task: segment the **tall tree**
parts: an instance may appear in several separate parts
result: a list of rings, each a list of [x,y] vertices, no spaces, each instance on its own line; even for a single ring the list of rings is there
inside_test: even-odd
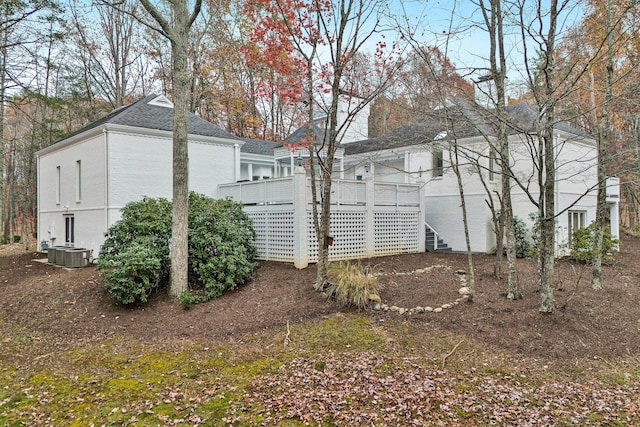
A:
[[[13,147],[6,152],[5,129],[5,116],[6,102],[9,94],[18,88],[28,85],[25,81],[33,77],[29,61],[32,57],[29,47],[38,43],[41,39],[41,24],[51,17],[45,12],[58,11],[56,3],[52,0],[5,0],[0,3],[0,179],[2,186],[1,191],[3,199],[0,220],[2,227],[2,242],[6,243],[10,240],[13,204],[11,200],[13,189],[10,185],[13,179],[13,165],[11,155],[14,151]]]
[[[166,14],[148,0],[140,0],[142,5],[153,18],[159,26],[154,28],[171,42],[172,72],[174,114],[173,119],[173,194],[171,252],[170,295],[179,296],[188,289],[188,126],[188,96],[190,88],[190,77],[188,67],[188,49],[189,35],[192,25],[199,15],[202,5],[202,0],[197,0],[191,11],[186,0],[174,0],[170,2],[170,19],[166,19]]]
[[[277,49],[266,49],[265,56],[271,59],[273,69],[292,66],[301,71],[306,78],[303,85],[295,84],[292,88],[299,88],[299,100],[304,102],[308,109],[308,131],[307,150],[310,156],[313,219],[319,250],[315,288],[320,291],[328,285],[326,265],[328,261],[332,178],[335,154],[340,145],[342,136],[350,124],[351,119],[371,101],[375,95],[381,92],[395,68],[386,52],[386,41],[380,40],[377,44],[375,66],[368,75],[361,75],[359,81],[368,82],[360,86],[354,85],[355,80],[350,78],[362,71],[360,54],[365,43],[380,31],[379,22],[384,3],[379,1],[343,0],[324,2],[317,0],[296,3],[284,0],[265,0],[257,4],[262,13],[255,31],[271,36],[268,43]],[[315,127],[317,108],[326,114],[326,123],[320,130]],[[348,105],[347,120],[338,120],[339,104],[344,101]]]
[[[98,100],[106,100],[114,109],[126,104],[134,97],[146,93],[145,79],[148,72],[144,64],[149,61],[143,51],[141,32],[135,18],[139,7],[135,0],[126,0],[118,4],[117,8],[101,3],[97,4],[88,12],[84,3],[74,0],[69,7],[69,17],[66,24],[71,38],[75,43],[75,61],[79,73],[83,73],[88,95]]]
[[[598,164],[597,169],[598,183],[596,216],[593,241],[595,253],[592,269],[591,285],[593,289],[601,289],[602,261],[602,253],[607,204],[606,199],[607,162],[608,150],[610,143],[611,107],[613,95],[614,71],[614,56],[615,52],[614,37],[614,9],[613,0],[606,0],[606,61],[606,79],[601,116],[597,134]]]
[[[478,0],[481,9],[490,41],[490,54],[489,58],[490,68],[488,77],[495,88],[495,98],[489,97],[494,100],[497,122],[497,141],[501,174],[502,187],[498,234],[498,243],[504,242],[502,236],[506,236],[507,269],[508,273],[506,299],[522,299],[522,292],[519,285],[516,263],[516,245],[514,220],[511,199],[511,185],[510,150],[508,132],[508,119],[506,109],[506,92],[505,88],[506,72],[506,55],[504,41],[504,32],[502,4],[501,0],[489,0],[488,5],[482,0]],[[496,276],[500,276],[500,261],[503,249],[501,244],[497,246]]]

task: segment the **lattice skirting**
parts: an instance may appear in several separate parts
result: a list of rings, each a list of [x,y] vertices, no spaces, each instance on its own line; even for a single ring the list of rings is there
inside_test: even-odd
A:
[[[366,212],[331,212],[330,227],[330,234],[334,239],[334,244],[329,249],[329,260],[335,260],[354,259],[366,257]],[[318,244],[313,221],[313,216],[312,212],[308,212],[307,216],[308,250],[308,258],[309,262],[317,262],[318,258]]]
[[[333,244],[329,249],[329,260],[357,259],[366,257],[418,252],[419,248],[420,213],[408,211],[376,211],[367,225],[367,211],[362,210],[344,210],[331,212],[331,225],[330,234],[333,238]],[[311,211],[306,212],[306,225],[303,220],[302,230],[294,230],[294,210],[280,209],[280,210],[261,207],[253,207],[246,212],[253,221],[256,234],[255,244],[258,251],[258,259],[288,262],[294,262],[295,256],[296,239],[302,237],[298,233],[306,233],[306,248],[302,244],[300,257],[311,263],[318,262],[318,245]],[[367,226],[373,227],[373,232],[367,233]],[[368,235],[373,241],[367,242]]]
[[[374,212],[374,252],[375,256],[388,255],[402,253],[413,253],[419,251],[419,240],[420,214],[417,212]]]
[[[257,211],[247,213],[253,222],[256,235],[255,244],[258,254],[258,259],[288,262],[292,262],[294,258],[294,240],[293,211]]]

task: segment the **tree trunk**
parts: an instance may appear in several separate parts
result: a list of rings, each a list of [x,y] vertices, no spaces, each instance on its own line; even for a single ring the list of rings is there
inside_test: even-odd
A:
[[[162,28],[163,33],[171,42],[173,72],[173,101],[174,105],[173,142],[173,193],[172,216],[172,231],[170,251],[171,257],[170,292],[171,296],[180,296],[183,292],[188,290],[188,130],[188,98],[190,83],[187,58],[189,30],[201,10],[201,0],[196,1],[193,13],[189,14],[187,0],[175,0],[171,2],[172,20],[171,25],[158,10],[147,0],[140,0],[144,7]]]
[[[495,85],[497,98],[496,103],[496,110],[498,125],[497,138],[500,151],[501,180],[502,184],[501,199],[500,233],[505,232],[498,237],[497,241],[506,247],[508,279],[506,297],[511,300],[522,298],[522,293],[519,286],[516,261],[516,243],[511,198],[510,148],[506,123],[507,123],[505,83],[506,61],[504,43],[502,8],[500,0],[490,0],[490,13],[488,14],[482,0],[480,2],[485,22],[489,31],[490,41],[490,54],[491,76]],[[502,253],[497,258],[494,270],[501,273],[501,265],[496,265],[501,261]],[[502,247],[497,250],[502,251]]]
[[[6,31],[0,31],[0,230],[5,230],[4,225],[5,214],[4,214],[7,207],[3,197],[6,185],[4,171],[5,157],[4,148],[5,144],[4,133],[4,121],[6,86],[6,71],[7,35]],[[5,243],[6,235],[4,232],[0,242]]]
[[[186,1],[175,1],[173,5],[175,12],[174,32],[175,36],[172,40],[173,86],[174,119],[173,140],[173,194],[172,219],[170,295],[179,296],[183,292],[188,290],[188,149],[188,131],[187,126],[189,79],[187,59],[188,39],[188,15]]]
[[[469,273],[467,285],[469,292],[467,301],[472,302],[474,297],[475,289],[475,276],[473,262],[473,257],[470,244],[469,231],[466,206],[464,195],[464,190],[462,178],[459,167],[459,157],[458,152],[457,143],[454,139],[453,144],[454,158],[452,162],[452,166],[457,179],[458,189],[461,205],[465,240],[467,251],[467,257]],[[451,159],[451,151],[450,153],[450,161]]]
[[[601,277],[602,273],[602,266],[604,232],[606,217],[606,182],[607,154],[610,136],[610,110],[612,99],[612,89],[614,73],[613,9],[613,4],[612,0],[606,0],[607,16],[606,40],[607,44],[606,81],[601,119],[599,125],[598,138],[597,142],[598,160],[597,171],[598,183],[596,216],[593,241],[595,253],[595,257],[593,261],[592,270],[591,287],[596,290],[602,289]]]

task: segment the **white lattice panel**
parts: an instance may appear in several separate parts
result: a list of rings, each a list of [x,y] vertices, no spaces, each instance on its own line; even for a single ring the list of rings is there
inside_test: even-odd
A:
[[[259,259],[266,259],[262,257],[267,253],[268,242],[267,221],[267,212],[247,212],[249,218],[253,221],[253,225],[256,237],[255,236],[254,244],[257,250]]]
[[[420,217],[418,212],[374,212],[374,252],[376,256],[404,253],[408,253],[417,252],[419,247],[419,235]]]
[[[268,260],[285,261],[291,262],[294,258],[294,237],[293,214],[292,210],[282,212],[268,212],[268,231],[269,235],[268,248]]]
[[[329,249],[329,260],[355,259],[366,257],[366,215],[364,211],[339,211],[337,212],[331,212],[330,225],[330,234],[333,238],[333,244]],[[308,256],[309,262],[317,262],[318,258],[318,244],[313,221],[313,215],[310,210],[307,217],[308,241]]]
[[[257,259],[289,262],[293,262],[294,258],[294,240],[293,211],[269,211],[264,208],[260,210],[248,211],[248,215],[252,219],[256,233],[255,246],[258,252]]]

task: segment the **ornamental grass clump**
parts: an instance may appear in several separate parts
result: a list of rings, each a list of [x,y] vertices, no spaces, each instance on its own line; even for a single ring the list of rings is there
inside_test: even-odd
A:
[[[326,291],[327,297],[335,301],[342,306],[352,306],[361,309],[368,307],[372,301],[380,301],[379,294],[380,289],[377,277],[371,267],[363,267],[360,261],[356,262],[341,261],[336,263],[329,263],[327,272],[330,285]]]

